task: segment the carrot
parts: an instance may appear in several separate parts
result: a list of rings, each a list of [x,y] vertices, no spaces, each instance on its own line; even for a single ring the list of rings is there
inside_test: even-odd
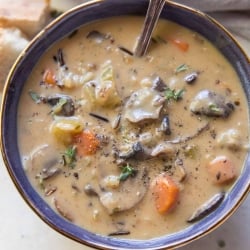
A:
[[[45,84],[52,85],[56,85],[57,81],[55,76],[53,72],[49,69],[46,69],[43,75],[43,81]]]
[[[74,137],[74,141],[76,145],[77,153],[80,156],[92,155],[95,154],[100,144],[99,140],[98,140],[93,132],[88,130],[84,130],[83,132],[79,134]]]
[[[187,52],[189,48],[189,44],[186,42],[180,39],[176,38],[170,38],[169,40],[178,48],[182,51],[185,52]]]
[[[175,182],[169,175],[165,174],[160,174],[153,180],[152,184],[152,188],[155,204],[157,211],[161,214],[163,214],[172,210],[176,204],[177,202],[180,190],[178,186]]]
[[[216,184],[225,184],[233,180],[236,176],[236,170],[234,165],[232,161],[225,156],[218,156],[209,162],[207,167],[208,169],[208,171],[212,178],[212,181]]]

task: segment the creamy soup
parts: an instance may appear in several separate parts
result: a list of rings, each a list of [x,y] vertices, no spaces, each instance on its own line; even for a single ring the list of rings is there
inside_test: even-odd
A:
[[[127,237],[135,239],[146,239],[176,232],[189,226],[216,210],[241,172],[247,152],[249,137],[247,102],[237,74],[223,56],[205,38],[194,32],[169,21],[161,20],[156,29],[147,55],[141,58],[133,56],[134,47],[143,23],[143,17],[118,17],[89,24],[81,28],[51,47],[38,62],[24,87],[20,102],[18,114],[18,131],[20,151],[28,178],[37,191],[55,211],[66,219],[93,232],[114,237]]]

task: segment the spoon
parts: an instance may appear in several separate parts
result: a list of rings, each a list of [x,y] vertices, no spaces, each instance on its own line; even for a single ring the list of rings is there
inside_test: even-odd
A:
[[[146,54],[146,52],[150,43],[151,37],[158,20],[161,12],[165,3],[165,0],[150,0],[149,4],[144,23],[142,30],[141,35],[138,40],[135,50],[134,55],[138,57],[141,57]]]

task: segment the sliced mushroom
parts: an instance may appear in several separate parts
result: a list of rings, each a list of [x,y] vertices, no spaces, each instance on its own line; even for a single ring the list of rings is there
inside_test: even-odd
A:
[[[89,196],[98,196],[97,192],[96,191],[92,186],[91,184],[87,184],[86,186],[85,184],[84,190],[85,194],[87,194]]]
[[[150,88],[142,88],[132,93],[125,106],[125,113],[124,115],[125,119],[129,120],[130,122],[135,123],[150,119],[157,119],[159,118],[159,114],[162,108],[165,101],[165,97],[161,96],[158,92]]]
[[[107,189],[103,191],[101,188],[98,193],[100,200],[102,204],[107,210],[109,214],[112,214],[123,211],[128,210],[138,204],[143,198],[147,191],[149,182],[147,173],[146,169],[143,169],[138,171],[135,177],[131,178],[129,178],[125,181],[121,182],[119,188],[115,189]]]
[[[161,142],[163,143],[159,143],[156,147],[154,147],[151,153],[152,158],[153,157],[157,157],[162,155],[165,156],[172,156],[176,153],[176,149],[174,145],[170,143],[166,142]]]
[[[219,207],[219,206],[222,202],[224,200],[225,194],[226,193],[222,192],[215,195],[204,204],[196,210],[193,214],[187,221],[188,223],[192,223],[202,219],[203,218],[214,211],[215,209]]]
[[[231,128],[233,129],[228,129],[228,130],[221,133],[219,135],[217,139],[217,143],[222,147],[226,147],[230,149],[231,150],[239,150],[243,148],[244,148],[244,142],[242,138],[241,134],[239,130],[235,129]]]
[[[119,152],[117,157],[125,160],[132,159],[142,161],[151,158],[151,156],[149,151],[145,146],[144,148],[140,142],[135,142],[128,151],[124,152]]]
[[[193,72],[193,73],[187,75],[187,77],[186,75],[184,79],[187,84],[193,84],[196,80],[198,76],[197,72]]]
[[[55,198],[54,197],[53,202],[55,207],[59,214],[66,219],[71,222],[74,221],[74,220],[71,214],[62,207],[60,203],[59,205],[59,201]]]
[[[49,104],[54,107],[53,108],[52,110],[54,114],[58,115],[67,116],[73,116],[75,111],[74,102],[70,96],[59,94],[55,94],[50,96],[46,98],[46,100],[48,104]]]
[[[123,229],[119,230],[109,233],[108,236],[116,236],[129,235],[130,233],[130,231],[128,230],[121,230]]]
[[[227,118],[230,114],[234,109],[234,105],[230,102],[228,102],[224,96],[208,90],[202,90],[196,95],[190,105],[190,110],[194,113],[199,115],[203,115],[215,117],[222,117]]]
[[[167,86],[165,82],[158,76],[153,80],[153,89],[159,92],[162,92],[166,90],[167,88]]]
[[[121,117],[122,119],[120,112],[113,120],[111,124],[111,125],[113,129],[117,129],[120,125],[121,121]]]
[[[57,159],[53,159],[50,161],[45,162],[45,163],[39,175],[39,177],[43,180],[45,180],[50,179],[50,178],[55,176],[61,172],[61,169],[56,166],[57,164]]]
[[[61,162],[54,150],[53,147],[50,146],[46,144],[38,148],[33,152],[32,153],[27,162],[27,167],[30,168],[35,169],[38,173],[37,177],[38,176],[40,180],[47,180],[61,173]]]
[[[171,133],[170,125],[169,116],[165,115],[167,116],[164,116],[161,123],[160,130],[161,131],[165,134],[168,135],[172,134]]]
[[[185,181],[185,180],[187,176],[187,172],[184,166],[183,160],[179,158],[177,158],[174,164],[175,166],[174,176],[177,181],[181,183],[181,182]]]

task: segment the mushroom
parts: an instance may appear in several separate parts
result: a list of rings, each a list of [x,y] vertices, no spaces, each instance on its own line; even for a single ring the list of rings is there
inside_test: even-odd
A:
[[[27,164],[28,169],[34,169],[39,172],[36,176],[41,180],[47,180],[58,175],[61,171],[61,162],[59,158],[57,158],[55,151],[52,146],[50,146],[46,144],[45,144],[33,151],[32,153],[28,159]]]
[[[221,95],[212,91],[206,90],[202,90],[196,95],[190,105],[190,110],[194,113],[200,115],[210,116],[215,117],[221,117],[225,118],[229,116],[230,114],[234,109],[234,105],[230,102],[227,101],[224,96]]]
[[[165,115],[162,120],[160,127],[160,132],[161,130],[164,134],[168,135],[172,134],[171,133],[170,123],[169,116]]]
[[[138,170],[134,177],[128,178],[124,181],[120,181],[119,185],[116,189],[112,186],[107,185],[103,185],[103,178],[99,177],[99,181],[88,184],[85,188],[85,193],[88,195],[93,196],[97,195],[102,205],[106,208],[107,212],[111,215],[115,213],[124,211],[128,210],[138,204],[143,198],[146,193],[147,189],[148,189],[149,181],[146,169],[142,168],[143,169]]]
[[[176,149],[174,145],[168,142],[163,142],[161,143],[160,143],[154,147],[151,153],[152,158],[153,157],[157,157],[162,155],[165,156],[171,156],[175,154],[176,153]]]
[[[231,128],[219,134],[219,135],[216,141],[217,141],[218,145],[222,147],[225,147],[231,150],[239,150],[245,147],[247,147],[246,146],[239,130],[237,129]]]
[[[165,101],[165,98],[156,91],[154,89],[148,88],[145,87],[134,92],[133,92],[128,100],[125,105],[125,112],[124,117],[128,120],[133,123],[137,123],[148,119],[157,119],[159,118],[159,114],[162,108]]]
[[[114,214],[114,213],[123,211],[128,210],[138,204],[143,198],[148,188],[148,184],[149,182],[146,169],[141,169],[143,170],[138,171],[135,177],[131,178],[128,178],[126,181],[120,182],[119,188],[115,189],[105,189],[104,192],[101,188],[98,193],[100,201],[105,208],[106,208],[109,214]]]
[[[187,84],[193,84],[196,80],[198,76],[198,73],[196,72],[191,72],[193,73],[187,75],[187,77],[186,75],[184,79]]]
[[[132,159],[137,160],[141,160],[139,161],[145,160],[150,158],[150,153],[146,147],[143,147],[141,143],[139,142],[134,142],[131,147],[128,151],[124,152],[120,152],[118,153],[118,157],[125,160]]]
[[[215,209],[219,207],[219,206],[222,202],[224,200],[225,194],[226,193],[222,192],[217,194],[216,194],[201,206],[199,207],[187,221],[188,223],[192,223],[202,219],[203,218],[214,211]]]
[[[153,89],[159,92],[164,92],[167,88],[167,86],[165,82],[158,76],[153,80]]]

